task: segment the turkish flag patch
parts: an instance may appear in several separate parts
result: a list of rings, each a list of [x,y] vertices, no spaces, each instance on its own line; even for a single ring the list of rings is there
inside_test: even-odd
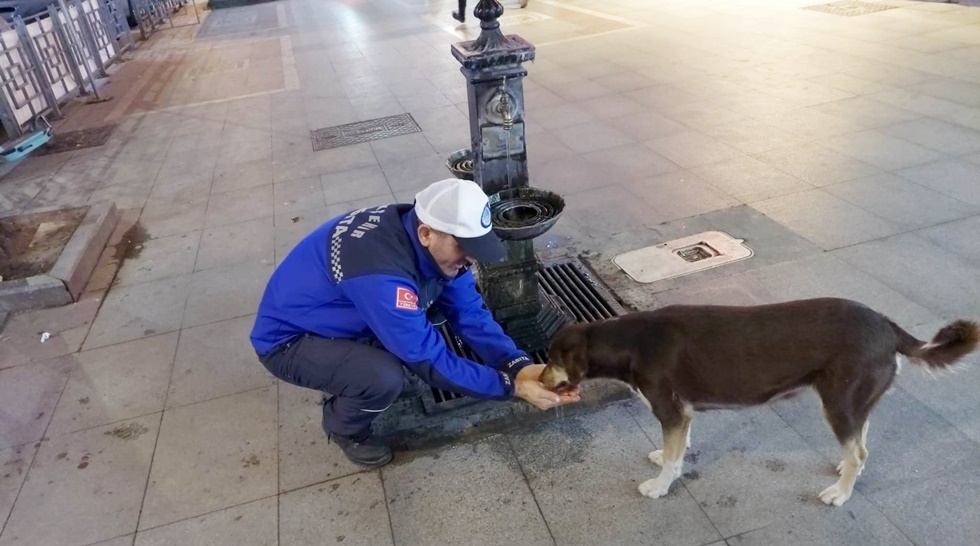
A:
[[[410,310],[414,311],[418,309],[418,296],[409,289],[402,287],[398,287],[396,294],[396,308]]]

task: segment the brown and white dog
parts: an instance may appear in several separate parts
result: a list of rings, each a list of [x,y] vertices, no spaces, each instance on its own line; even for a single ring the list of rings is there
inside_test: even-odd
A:
[[[651,498],[663,497],[680,474],[686,447],[690,447],[690,426],[694,411],[759,405],[806,387],[814,388],[822,400],[826,419],[842,447],[843,459],[838,468],[839,480],[819,494],[824,503],[840,506],[847,501],[869,455],[866,445],[869,414],[882,395],[890,388],[900,366],[899,353],[918,365],[931,369],[947,368],[978,347],[980,331],[977,323],[959,319],[944,327],[927,343],[920,341],[881,314],[857,302],[832,297],[746,307],[676,305],[593,323],[576,324],[563,328],[550,343],[549,363],[540,377],[545,387],[560,392],[593,377],[624,381],[642,398],[662,425],[664,447],[649,454],[649,459],[663,469],[658,476],[639,485],[640,493]]]

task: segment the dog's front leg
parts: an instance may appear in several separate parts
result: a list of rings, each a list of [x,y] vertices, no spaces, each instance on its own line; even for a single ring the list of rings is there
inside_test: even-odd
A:
[[[682,415],[676,424],[669,426],[662,423],[664,446],[660,454],[661,473],[656,477],[640,484],[639,490],[642,495],[652,498],[659,498],[667,495],[671,485],[681,474],[682,467],[691,421],[690,415]],[[650,459],[653,460],[653,452]]]

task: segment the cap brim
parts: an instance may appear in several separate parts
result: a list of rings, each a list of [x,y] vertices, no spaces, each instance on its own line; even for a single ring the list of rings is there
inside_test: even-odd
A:
[[[466,255],[482,263],[495,263],[503,260],[506,255],[505,249],[503,244],[492,230],[483,236],[472,238],[467,238],[455,237],[460,247]]]

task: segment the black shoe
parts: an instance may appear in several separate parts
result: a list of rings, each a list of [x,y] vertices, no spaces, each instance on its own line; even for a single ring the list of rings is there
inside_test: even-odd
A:
[[[345,455],[354,463],[367,467],[380,467],[391,461],[393,457],[392,449],[384,439],[375,435],[369,430],[366,434],[355,437],[348,437],[337,435],[329,435],[341,448]]]
[[[452,17],[458,21],[462,23],[465,22],[465,13],[461,13],[457,11],[453,11],[452,13]]]

